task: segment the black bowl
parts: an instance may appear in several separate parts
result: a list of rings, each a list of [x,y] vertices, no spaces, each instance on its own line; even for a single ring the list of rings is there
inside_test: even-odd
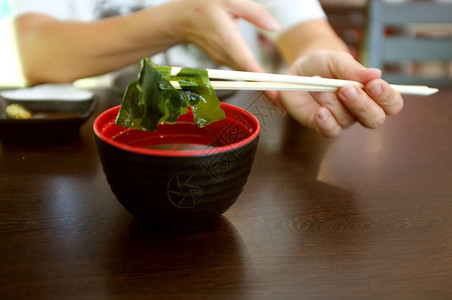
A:
[[[226,114],[226,119],[211,124],[202,128],[197,128],[191,112],[180,117],[174,125],[161,124],[156,132],[143,131],[121,127],[114,124],[120,106],[115,107],[106,111],[97,117],[94,123],[94,130],[100,157],[107,180],[113,192],[121,204],[136,217],[158,227],[183,231],[204,226],[221,215],[237,200],[246,182],[252,166],[258,142],[260,130],[259,122],[252,114],[232,105],[222,103],[222,108]]]

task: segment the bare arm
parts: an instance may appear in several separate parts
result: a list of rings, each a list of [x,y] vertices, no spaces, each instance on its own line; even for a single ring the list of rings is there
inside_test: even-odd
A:
[[[261,71],[260,67],[237,29],[237,20],[242,18],[264,29],[271,30],[277,28],[277,23],[264,7],[252,1],[234,0],[178,0],[123,16],[114,17],[93,22],[61,21],[42,14],[28,14],[17,17],[15,24],[17,40],[24,74],[30,85],[46,82],[69,82],[77,79],[106,73],[139,61],[142,57],[153,55],[177,44],[186,43],[196,44],[217,62],[238,69],[253,71]]]
[[[335,50],[348,52],[348,49],[344,42],[339,38],[326,20],[320,19],[313,20],[301,23],[291,28],[281,36],[277,42],[277,45],[286,63],[289,65],[301,56],[315,50]]]
[[[139,12],[129,16],[110,18],[90,23],[86,22],[66,21],[60,21],[43,14],[30,14],[19,16],[16,21],[16,34],[24,73],[30,84],[35,84],[43,82],[69,82],[79,78],[98,75],[120,68],[135,62],[144,55],[156,53],[173,45],[177,42],[177,38],[169,31],[169,27],[158,25],[169,21],[163,17],[169,7],[163,6],[152,10]],[[151,28],[161,27],[161,30],[149,30],[144,37],[143,31],[137,30],[140,26]]]

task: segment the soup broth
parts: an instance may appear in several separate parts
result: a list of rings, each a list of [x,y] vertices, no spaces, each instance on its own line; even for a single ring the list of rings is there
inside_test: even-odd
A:
[[[189,122],[182,119],[187,116],[183,116],[175,125],[165,124],[161,124],[156,132],[133,129],[124,130],[112,135],[112,139],[120,143],[136,147],[146,148],[159,150],[178,151],[198,151],[209,150],[233,144],[249,137],[252,133],[248,126],[239,120],[224,120],[215,122],[203,128],[199,128],[193,121]],[[115,130],[116,126],[110,129]]]
[[[160,144],[155,144],[147,146],[147,148],[153,149],[164,150],[181,151],[206,150],[217,148],[211,145],[207,145],[190,143],[164,143]]]

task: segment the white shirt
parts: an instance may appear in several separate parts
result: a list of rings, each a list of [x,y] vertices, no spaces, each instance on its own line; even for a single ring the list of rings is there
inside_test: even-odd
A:
[[[168,1],[169,0],[14,0],[12,7],[13,17],[21,14],[34,12],[47,14],[55,18],[62,20],[70,20],[91,21],[110,16],[117,15],[126,14],[145,7],[150,7],[158,5]],[[298,23],[313,19],[325,18],[325,14],[318,1],[319,0],[255,0],[265,6],[281,24],[281,29],[277,32],[264,32],[269,38],[275,40],[283,32],[292,26]],[[213,63],[194,45],[178,45],[167,50],[166,53],[159,54],[151,58],[156,64],[209,68],[214,67]],[[258,29],[254,26],[247,22],[241,20],[240,29],[250,47],[259,59],[259,48],[256,35]]]

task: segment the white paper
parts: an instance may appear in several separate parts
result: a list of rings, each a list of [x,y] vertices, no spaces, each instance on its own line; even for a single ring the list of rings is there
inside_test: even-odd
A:
[[[93,97],[93,93],[89,91],[80,89],[74,87],[70,84],[44,84],[36,86],[29,88],[23,88],[1,92],[0,94],[3,98],[13,100],[53,101],[80,101],[89,100]]]

